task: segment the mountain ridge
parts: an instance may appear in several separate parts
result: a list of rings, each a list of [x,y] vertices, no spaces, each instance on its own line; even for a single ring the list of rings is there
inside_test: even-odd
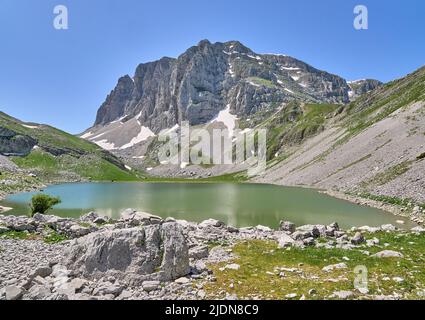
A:
[[[346,104],[360,95],[381,85],[378,80],[364,80],[361,85],[351,86],[343,78],[321,70],[290,56],[275,54],[260,54],[256,53],[238,41],[219,42],[213,43],[203,40],[190,48],[176,58],[164,57],[158,60],[138,65],[133,78],[127,75],[120,78],[114,90],[112,90],[98,110],[94,126],[86,130],[81,136],[112,151],[126,146],[135,147],[130,142],[144,130],[150,133],[137,140],[142,149],[148,139],[163,130],[172,128],[184,121],[189,121],[191,125],[207,124],[229,105],[231,113],[241,118],[296,100],[313,103],[329,103]],[[140,152],[136,151],[132,154],[140,157]]]

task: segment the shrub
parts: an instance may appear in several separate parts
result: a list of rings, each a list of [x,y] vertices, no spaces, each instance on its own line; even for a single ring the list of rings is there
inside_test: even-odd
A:
[[[32,216],[37,213],[44,214],[54,206],[60,203],[61,203],[61,201],[59,197],[52,197],[48,195],[42,194],[37,194],[32,197],[30,206],[31,212],[31,216]]]

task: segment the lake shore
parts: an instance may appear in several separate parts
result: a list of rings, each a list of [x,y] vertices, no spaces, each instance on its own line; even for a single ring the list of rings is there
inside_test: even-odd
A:
[[[408,230],[400,230],[391,224],[378,227],[364,227],[341,230],[337,224],[296,226],[290,222],[282,221],[279,228],[274,230],[263,226],[236,228],[212,219],[197,223],[169,218],[164,220],[159,217],[129,209],[123,212],[120,219],[114,221],[91,212],[77,220],[37,214],[32,218],[0,215],[0,259],[6,262],[0,266],[0,299],[57,300],[153,300],[172,299],[196,300],[211,299],[280,299],[284,300],[359,299],[377,300],[414,298],[421,299],[425,293],[425,276],[422,256],[425,248],[425,229],[418,227]],[[370,286],[367,292],[355,287],[351,279],[352,270],[359,264],[366,265],[370,270]],[[97,264],[99,253],[105,254],[106,260]],[[152,252],[147,261],[145,252]]]
[[[354,204],[378,209],[403,218],[407,218],[416,224],[424,224],[424,212],[425,210],[418,207],[414,207],[402,206],[369,199],[363,197],[355,194],[348,194],[343,192],[332,190],[323,190],[307,186],[297,186],[295,187],[310,189],[314,190],[332,197],[350,202]],[[209,184],[220,183],[220,177],[214,177],[214,180],[204,179],[199,180],[193,179],[167,179],[163,178],[159,179],[151,178],[153,179],[142,180],[137,183],[211,183]],[[76,181],[56,181],[51,183],[43,184],[38,183],[31,186],[27,185],[9,192],[0,192],[0,201],[4,200],[8,195],[23,192],[42,190],[50,185],[54,185],[62,183],[72,183]],[[259,184],[251,181],[240,181],[236,180],[232,183],[236,183]],[[227,176],[223,183],[230,183]],[[14,208],[7,208],[7,211],[9,211]],[[88,181],[77,181],[80,182],[90,182]],[[279,186],[279,184],[270,184]],[[0,213],[2,213],[1,208]]]

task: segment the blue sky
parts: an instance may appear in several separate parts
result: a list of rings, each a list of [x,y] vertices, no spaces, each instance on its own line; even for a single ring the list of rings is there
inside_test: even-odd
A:
[[[97,110],[120,76],[133,73],[139,63],[155,60],[163,56],[177,56],[202,39],[217,41],[239,40],[258,53],[281,53],[293,56],[326,71],[340,75],[347,79],[374,78],[384,81],[395,79],[413,71],[425,63],[425,0],[292,0],[213,0],[154,0],[0,0],[0,110],[24,120],[50,124],[72,133],[78,133],[92,125]],[[353,8],[359,4],[367,5],[369,12],[369,30],[358,31],[353,28]],[[69,30],[58,31],[53,28],[53,8],[60,4],[67,5],[69,12]]]

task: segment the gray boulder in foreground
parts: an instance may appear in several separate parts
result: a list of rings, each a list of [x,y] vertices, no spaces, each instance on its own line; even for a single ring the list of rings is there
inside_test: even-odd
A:
[[[107,273],[117,278],[129,278],[141,280],[156,280],[165,281],[174,280],[189,273],[189,263],[188,246],[181,227],[176,223],[165,223],[161,225],[152,225],[136,228],[108,230],[90,234],[82,238],[75,239],[68,250],[64,263],[68,268],[78,274],[82,274],[87,277],[103,276]]]

